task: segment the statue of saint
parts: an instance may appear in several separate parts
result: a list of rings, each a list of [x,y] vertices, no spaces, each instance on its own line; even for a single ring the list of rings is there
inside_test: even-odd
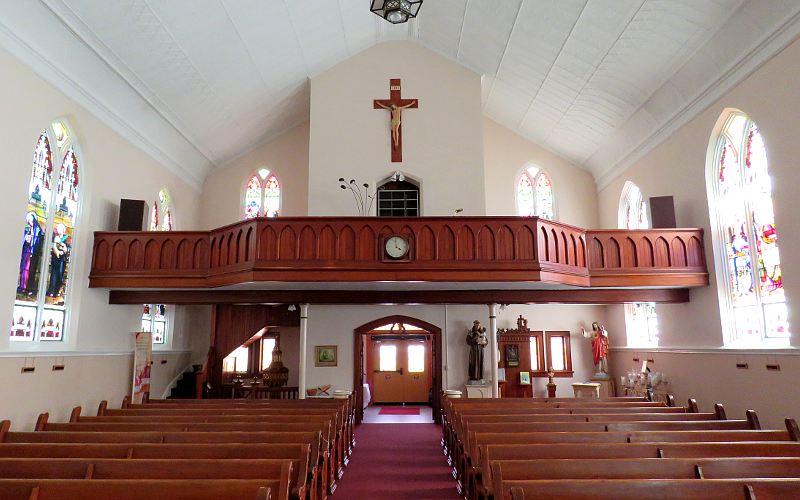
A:
[[[416,99],[410,103],[404,106],[399,106],[395,104],[388,106],[376,101],[377,105],[390,111],[391,115],[390,123],[393,148],[397,148],[399,144],[399,129],[401,125],[402,117],[402,110],[412,106],[416,103]]]
[[[594,378],[601,378],[605,379],[609,378],[608,367],[608,361],[609,343],[607,333],[604,327],[597,322],[592,322],[592,333],[587,332],[582,326],[581,330],[584,338],[591,338],[593,357],[596,372]]]
[[[481,326],[479,321],[475,320],[471,329],[467,334],[466,341],[470,347],[469,362],[469,377],[470,381],[474,381],[483,382],[483,370],[484,348],[488,343],[488,339],[485,334],[486,328]]]

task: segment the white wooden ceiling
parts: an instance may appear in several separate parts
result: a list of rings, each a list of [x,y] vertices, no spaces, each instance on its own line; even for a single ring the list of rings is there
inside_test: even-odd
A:
[[[95,109],[163,162],[200,183],[210,170],[308,118],[309,94],[308,78],[383,40],[411,39],[483,75],[484,114],[590,171],[601,181],[647,148],[658,137],[723,87],[735,69],[741,78],[796,37],[800,2],[793,0],[426,0],[416,21],[392,27],[368,11],[369,0],[6,0],[0,0],[0,42],[28,61],[55,84]]]

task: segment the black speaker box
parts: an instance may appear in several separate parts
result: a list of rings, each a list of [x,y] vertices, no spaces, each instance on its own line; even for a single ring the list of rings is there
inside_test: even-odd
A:
[[[146,210],[146,202],[142,200],[120,199],[120,205],[118,227],[118,231],[142,231],[145,226]]]
[[[653,197],[649,198],[652,224],[652,228],[677,228],[676,221],[674,202],[673,196],[661,196],[659,197]]]

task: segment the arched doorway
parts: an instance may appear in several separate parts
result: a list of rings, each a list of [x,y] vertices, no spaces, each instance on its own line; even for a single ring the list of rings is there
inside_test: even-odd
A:
[[[363,419],[364,384],[367,380],[366,368],[367,364],[365,349],[368,336],[377,335],[386,335],[390,337],[415,336],[425,335],[430,337],[431,400],[433,420],[437,423],[441,422],[441,414],[442,366],[442,346],[441,329],[420,319],[401,315],[393,315],[374,320],[359,327],[354,330],[354,386],[355,402],[357,406],[356,423],[360,423]],[[415,329],[404,331],[400,328],[394,329],[391,325],[409,325]]]

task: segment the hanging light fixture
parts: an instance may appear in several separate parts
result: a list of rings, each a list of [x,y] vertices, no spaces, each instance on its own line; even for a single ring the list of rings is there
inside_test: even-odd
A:
[[[372,0],[371,7],[372,12],[393,24],[399,24],[407,22],[410,17],[415,19],[424,0]]]

